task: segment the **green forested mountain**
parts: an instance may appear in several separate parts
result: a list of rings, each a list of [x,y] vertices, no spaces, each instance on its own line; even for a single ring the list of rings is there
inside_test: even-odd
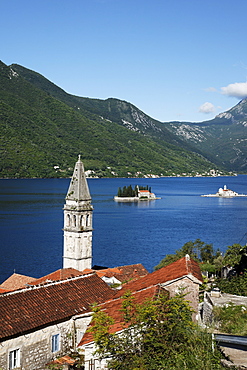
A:
[[[162,124],[152,119],[129,103],[124,102],[114,99],[101,100],[77,97],[67,93],[37,73],[17,65],[8,66],[0,62],[0,154],[0,177],[41,177],[64,176],[70,175],[78,154],[82,156],[86,169],[95,170],[98,175],[109,176],[115,174],[119,176],[128,176],[137,172],[159,174],[165,174],[196,171],[201,172],[213,167],[213,164],[191,149],[189,145],[165,128],[161,129]]]
[[[141,134],[146,137],[148,136],[157,143],[163,146],[168,143],[193,152],[200,154],[204,157],[229,171],[243,172],[247,172],[247,148],[246,144],[247,134],[247,98],[228,111],[220,114],[212,120],[200,123],[180,122],[173,122],[163,123],[151,118],[130,103],[111,98],[105,100],[93,99],[78,97],[68,94],[37,73],[26,69],[17,65],[12,65],[13,69],[28,81],[49,94],[80,112],[86,117],[94,119],[95,114],[130,130]]]

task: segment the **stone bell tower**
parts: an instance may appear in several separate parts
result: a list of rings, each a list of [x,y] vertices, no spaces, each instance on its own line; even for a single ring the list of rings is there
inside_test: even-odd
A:
[[[91,198],[84,170],[84,167],[79,155],[78,161],[76,162],[73,174],[67,194],[66,198],[66,202],[64,206],[64,245],[63,268],[74,268],[80,271],[92,267],[92,218],[93,208],[91,204]]]

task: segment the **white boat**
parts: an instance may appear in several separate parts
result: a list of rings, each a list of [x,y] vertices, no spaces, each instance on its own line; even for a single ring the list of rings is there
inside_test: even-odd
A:
[[[226,185],[225,184],[223,188],[219,188],[217,193],[213,194],[201,195],[203,197],[221,197],[226,198],[239,197],[243,197],[247,196],[246,194],[239,194],[236,192],[232,190],[228,189]]]

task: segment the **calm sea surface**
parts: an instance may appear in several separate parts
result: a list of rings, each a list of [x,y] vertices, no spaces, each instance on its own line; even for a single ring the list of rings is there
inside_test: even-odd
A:
[[[93,225],[93,264],[108,266],[118,266],[135,263],[142,263],[150,272],[167,253],[172,253],[186,242],[198,238],[207,243],[212,243],[215,249],[220,248],[223,252],[229,244],[238,243],[244,245],[247,241],[246,237],[247,229],[247,198],[235,198],[225,199],[200,197],[201,194],[215,193],[218,189],[226,184],[231,190],[247,194],[247,174],[234,177],[200,178],[188,178],[132,179],[92,179],[88,180],[94,208]],[[63,239],[63,206],[69,183],[68,179],[8,179],[0,181],[0,283],[14,272],[35,277],[40,277],[62,267]],[[131,185],[150,185],[153,192],[161,199],[148,202],[130,203],[119,203],[112,201],[119,187]]]

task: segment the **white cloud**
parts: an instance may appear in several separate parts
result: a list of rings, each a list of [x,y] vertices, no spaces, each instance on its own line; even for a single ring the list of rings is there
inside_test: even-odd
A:
[[[217,92],[217,89],[213,87],[207,87],[209,88],[205,88],[204,91],[209,92]]]
[[[221,87],[221,90],[223,95],[227,95],[231,97],[234,97],[242,99],[247,98],[247,82],[243,82],[245,83],[237,83],[229,84],[229,85],[225,87]]]
[[[202,113],[207,113],[205,114],[211,113],[215,111],[215,107],[212,103],[208,102],[206,102],[199,107],[199,112]]]

